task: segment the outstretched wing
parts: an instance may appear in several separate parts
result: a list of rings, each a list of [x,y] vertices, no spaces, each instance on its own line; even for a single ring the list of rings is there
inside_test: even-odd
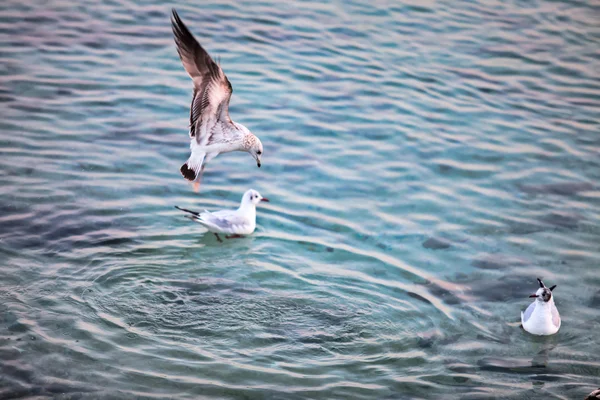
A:
[[[190,113],[190,137],[194,137],[199,145],[206,145],[210,140],[216,125],[217,130],[222,130],[223,123],[233,126],[228,111],[232,90],[231,84],[222,70],[196,40],[184,24],[174,9],[171,21],[178,53],[185,69],[193,80],[194,90]]]

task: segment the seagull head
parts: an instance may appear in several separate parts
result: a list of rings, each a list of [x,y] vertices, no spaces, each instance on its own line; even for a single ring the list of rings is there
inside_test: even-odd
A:
[[[245,192],[242,198],[242,205],[252,204],[255,205],[261,202],[268,202],[270,201],[266,198],[260,195],[261,194],[257,191],[252,189],[249,189],[249,190]]]
[[[253,135],[255,139],[255,141],[252,147],[251,148],[250,153],[255,159],[258,167],[260,168],[261,166],[261,158],[263,151],[263,146],[261,142],[257,137]]]
[[[261,158],[263,151],[263,146],[259,138],[252,134],[245,126],[236,123],[237,128],[244,132],[243,150],[251,154],[256,161],[258,167],[261,168]]]
[[[549,288],[547,288],[541,279],[537,278],[540,287],[536,292],[536,293],[529,296],[531,298],[535,298],[539,301],[544,302],[549,302],[552,297],[552,292],[556,286],[556,285],[553,286]]]

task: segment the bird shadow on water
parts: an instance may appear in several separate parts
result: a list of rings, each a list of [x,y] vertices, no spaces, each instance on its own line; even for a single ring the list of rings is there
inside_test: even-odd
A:
[[[546,382],[554,382],[563,380],[564,371],[558,366],[552,364],[552,352],[559,344],[559,340],[556,335],[550,336],[535,336],[525,333],[519,325],[521,335],[527,335],[524,339],[531,343],[528,347],[531,358],[527,357],[509,357],[505,358],[497,357],[484,357],[477,362],[480,371],[515,375],[526,375],[531,382],[534,389],[539,389],[544,387]]]

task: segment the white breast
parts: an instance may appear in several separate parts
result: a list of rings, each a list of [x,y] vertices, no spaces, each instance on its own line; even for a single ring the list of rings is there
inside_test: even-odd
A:
[[[528,332],[535,335],[551,335],[557,332],[560,327],[560,317],[558,320],[558,324],[556,325],[553,320],[552,308],[555,307],[553,301],[547,302],[540,302],[536,300],[535,303],[535,307],[529,318],[525,321],[523,321],[524,314],[522,312],[522,324],[524,329]]]

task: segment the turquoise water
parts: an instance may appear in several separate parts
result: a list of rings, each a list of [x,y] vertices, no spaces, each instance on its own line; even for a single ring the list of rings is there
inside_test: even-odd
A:
[[[579,399],[600,385],[599,341],[600,319],[600,76],[600,7],[577,1],[363,2],[330,1],[210,3],[200,6],[144,1],[77,2],[0,2],[0,167],[0,398],[156,398],[299,399],[303,398],[408,399]],[[248,126],[265,144],[261,170],[248,154],[234,153],[215,158],[208,166],[198,195],[177,171],[188,155],[187,125],[192,85],[176,54],[168,17],[173,6],[213,56],[218,56],[235,90],[230,109],[233,119]],[[272,200],[258,209],[257,230],[251,237],[220,243],[172,206],[211,210],[234,207],[249,187]],[[520,328],[520,315],[536,286],[536,276],[557,287],[554,293],[564,323],[557,336],[533,338]]]

